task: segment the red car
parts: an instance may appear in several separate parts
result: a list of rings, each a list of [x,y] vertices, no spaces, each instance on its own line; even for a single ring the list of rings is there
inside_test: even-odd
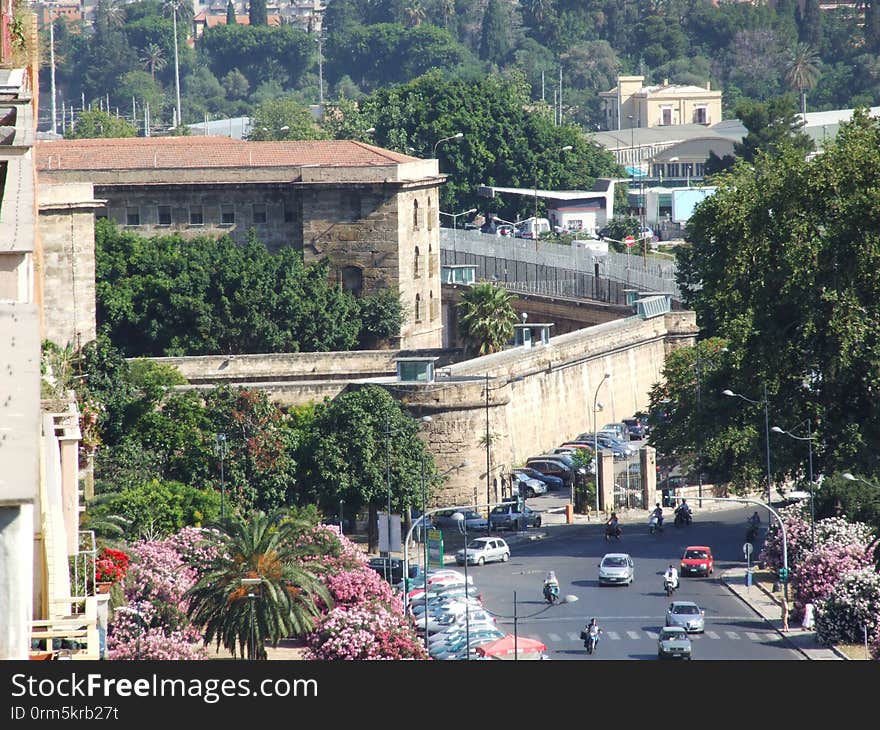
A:
[[[687,575],[696,575],[707,576],[712,574],[714,570],[714,559],[712,553],[711,548],[707,546],[688,546],[685,550],[683,557],[680,564],[680,573],[682,576]]]

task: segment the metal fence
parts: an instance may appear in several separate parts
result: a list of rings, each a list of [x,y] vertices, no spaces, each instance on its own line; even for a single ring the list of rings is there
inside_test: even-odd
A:
[[[473,231],[456,231],[440,228],[441,264],[475,264],[479,278],[504,282],[506,287],[515,291],[562,297],[585,298],[617,304],[626,304],[625,289],[671,293],[674,300],[681,301],[681,294],[675,281],[676,263],[630,254],[610,253],[598,256],[586,250],[552,242],[494,236]]]

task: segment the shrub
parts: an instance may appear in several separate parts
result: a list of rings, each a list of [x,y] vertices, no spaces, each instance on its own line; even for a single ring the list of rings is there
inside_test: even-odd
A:
[[[880,629],[880,575],[871,568],[862,568],[846,574],[825,600],[819,601],[816,605],[815,623],[818,638],[827,644],[842,643],[861,643],[864,636],[862,627],[867,627],[868,637],[873,637],[875,647],[877,634]]]
[[[792,619],[802,618],[805,604],[809,602],[816,604],[830,595],[843,576],[870,565],[870,560],[864,546],[859,544],[847,545],[830,544],[821,546],[814,552],[808,554],[798,567],[793,583],[795,594]]]

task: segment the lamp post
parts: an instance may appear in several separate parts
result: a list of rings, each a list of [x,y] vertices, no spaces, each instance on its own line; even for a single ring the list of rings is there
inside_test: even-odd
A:
[[[537,155],[535,159],[533,172],[534,174],[534,225],[533,234],[536,242],[538,238],[538,198],[537,194],[538,182],[538,161],[541,155]],[[563,152],[573,150],[573,145],[567,145],[560,148],[557,152]]]
[[[343,533],[343,511],[344,499],[339,499],[339,525],[340,535],[344,534]]]
[[[754,400],[740,394],[734,392],[729,389],[722,390],[722,394],[729,397],[737,397],[749,403],[757,405],[763,405],[764,413],[765,431],[766,453],[767,479],[767,502],[769,506],[772,501],[771,496],[772,484],[770,466],[769,422],[768,419],[768,404],[766,382],[763,382],[763,396],[762,400]]]
[[[386,470],[387,504],[386,520],[388,539],[388,549],[385,564],[385,579],[390,585],[391,581],[391,554],[390,550],[391,536],[391,492],[390,469],[390,414],[386,414],[386,427],[385,431],[386,441]]]
[[[471,214],[476,212],[477,208],[472,208],[460,213],[454,214],[442,211],[439,211],[440,215],[445,215],[451,217],[453,220],[453,259],[455,257],[457,238],[457,218],[463,216]]]
[[[594,445],[594,457],[595,467],[594,471],[595,483],[595,497],[597,517],[599,513],[599,472],[600,466],[599,461],[598,442],[597,413],[600,405],[597,400],[599,390],[604,382],[611,377],[611,372],[605,372],[603,378],[597,386],[594,397],[593,406]]]
[[[125,606],[120,606],[113,610],[116,612],[126,612],[135,615],[138,619],[138,632],[136,642],[136,660],[140,660],[141,656],[140,647],[142,631],[146,625],[146,621],[143,615],[139,610]]]
[[[219,456],[220,460],[221,499],[221,519],[225,517],[225,489],[224,466],[224,459],[227,452],[227,439],[225,433],[217,433],[215,439],[215,454]]]
[[[248,592],[247,596],[250,604],[250,644],[249,651],[251,660],[256,660],[256,641],[255,632],[254,609],[254,602],[258,596],[250,589],[262,583],[262,578],[242,578],[241,583],[248,588]]]
[[[462,132],[458,132],[454,134],[437,140],[433,146],[433,157],[436,158],[437,154],[437,147],[442,143],[450,140],[463,138],[464,134]]]
[[[783,429],[778,426],[774,426],[771,430],[775,432],[784,434],[795,440],[808,442],[808,474],[810,489],[810,509],[811,541],[811,549],[815,551],[815,527],[814,504],[814,487],[812,457],[812,446],[813,438],[810,427],[810,420],[806,419],[807,431],[807,437],[801,437]]]
[[[324,100],[323,97],[323,65],[322,42],[321,34],[319,33],[315,39],[318,45],[318,54],[319,76],[319,106],[323,109]]]
[[[464,576],[465,592],[464,596],[465,608],[466,649],[465,656],[466,660],[469,660],[470,647],[469,632],[468,568],[468,555],[467,550],[468,546],[467,527],[465,515],[461,512],[455,512],[451,517],[457,522],[459,530],[464,534]]]
[[[181,96],[180,95],[180,80],[178,56],[177,17],[177,13],[180,7],[180,0],[170,0],[167,5],[172,9],[173,15],[174,53],[175,75],[176,107],[176,112],[177,116],[176,123],[176,127],[182,126]]]

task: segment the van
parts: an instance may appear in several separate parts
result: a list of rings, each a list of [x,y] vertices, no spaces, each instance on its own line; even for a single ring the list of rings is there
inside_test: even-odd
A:
[[[550,224],[548,219],[544,218],[531,218],[521,221],[518,227],[517,232],[518,237],[532,239],[536,237],[535,232],[535,222],[537,219],[537,233],[539,237],[542,234],[550,232]]]
[[[573,248],[581,250],[597,255],[608,255],[608,242],[604,240],[597,240],[573,240],[571,244]]]

